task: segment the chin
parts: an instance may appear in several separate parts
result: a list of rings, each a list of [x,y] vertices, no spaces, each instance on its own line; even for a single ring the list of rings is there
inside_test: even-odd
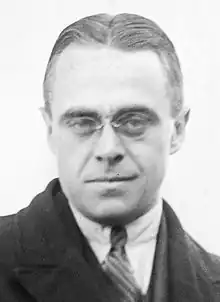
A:
[[[119,204],[121,203],[117,204],[113,204],[110,206],[104,206],[100,207],[96,213],[93,213],[93,219],[97,222],[104,225],[114,225],[121,224],[123,225],[128,223],[133,220],[135,220],[134,213],[133,211],[129,211],[125,204]]]

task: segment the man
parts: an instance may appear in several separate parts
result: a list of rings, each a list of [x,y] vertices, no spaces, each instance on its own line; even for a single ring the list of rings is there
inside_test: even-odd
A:
[[[64,29],[57,40],[51,54],[44,79],[44,90],[45,106],[41,110],[47,129],[47,136],[50,148],[57,159],[59,178],[51,181],[43,192],[37,195],[28,207],[13,215],[1,218],[0,256],[5,265],[7,273],[2,279],[1,293],[2,297],[1,301],[39,301],[44,302],[124,301],[183,302],[220,301],[220,258],[208,253],[185,232],[174,212],[160,194],[160,188],[166,172],[169,156],[179,150],[182,144],[189,115],[189,111],[184,106],[181,68],[174,46],[165,33],[152,21],[138,15],[120,14],[113,17],[105,14],[100,14],[81,19]]]

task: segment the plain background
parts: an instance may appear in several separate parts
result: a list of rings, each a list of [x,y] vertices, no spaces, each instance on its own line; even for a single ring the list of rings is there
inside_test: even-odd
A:
[[[1,183],[0,198],[0,215],[10,214],[28,205],[33,197],[45,188],[48,182],[57,175],[55,158],[51,154],[47,145],[46,134],[46,129],[38,108],[43,105],[42,90],[42,82],[47,61],[54,42],[62,29],[79,18],[101,12],[117,13],[122,12],[129,12],[141,14],[156,21],[167,33],[175,45],[181,61],[185,82],[185,101],[191,108],[191,116],[187,129],[186,141],[181,151],[170,158],[170,167],[162,189],[163,195],[174,208],[186,230],[201,244],[208,250],[220,254],[220,200],[219,196],[220,144],[219,126],[220,96],[220,40],[219,32],[220,24],[218,0],[202,0],[133,1],[124,0],[118,1],[92,0],[69,1],[43,0],[39,1],[27,0],[8,0],[0,3],[0,100],[1,104],[0,117],[0,148],[0,179]]]

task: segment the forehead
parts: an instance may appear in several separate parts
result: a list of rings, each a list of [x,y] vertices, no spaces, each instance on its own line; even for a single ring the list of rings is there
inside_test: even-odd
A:
[[[156,53],[149,51],[127,52],[110,48],[83,47],[70,46],[60,55],[54,68],[54,79],[52,87],[53,93],[53,101],[52,108],[53,114],[58,115],[71,108],[80,106],[84,106],[90,109],[95,109],[107,114],[111,111],[115,111],[119,107],[134,105],[145,105],[156,110],[169,110],[169,102],[166,89],[167,81],[166,75],[160,60]]]

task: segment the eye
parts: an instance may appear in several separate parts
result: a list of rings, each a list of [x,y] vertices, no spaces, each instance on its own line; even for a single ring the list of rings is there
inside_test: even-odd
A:
[[[121,117],[118,123],[119,125],[120,123],[120,128],[125,134],[132,135],[139,135],[143,134],[146,130],[147,126],[148,126],[150,121],[148,116],[141,114],[131,114]]]
[[[138,128],[142,127],[146,125],[146,121],[142,119],[135,117],[136,118],[131,118],[128,120],[123,122],[123,125],[127,127],[132,129],[133,128]]]
[[[68,121],[68,125],[72,128],[74,132],[81,134],[87,134],[92,132],[95,131],[97,124],[97,122],[93,119],[86,117],[81,117],[79,118],[75,118],[69,122]]]
[[[119,129],[117,130],[120,131],[125,135],[130,136],[139,136],[144,134],[148,128],[149,126],[153,124],[153,121],[151,117],[147,114],[136,112],[131,112],[125,114],[121,116],[115,124],[118,125],[115,127]]]

